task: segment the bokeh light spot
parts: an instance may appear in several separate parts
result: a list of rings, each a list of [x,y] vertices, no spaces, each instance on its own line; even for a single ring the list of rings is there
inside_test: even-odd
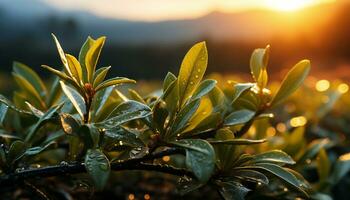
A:
[[[322,92],[328,90],[330,86],[330,82],[327,80],[321,80],[317,81],[317,82],[315,87],[317,91]]]
[[[337,88],[337,89],[339,93],[343,94],[347,92],[348,92],[349,88],[349,86],[347,84],[344,83],[340,84]]]
[[[303,116],[298,116],[300,117],[295,117],[290,120],[290,124],[292,127],[296,127],[303,126],[307,123],[307,119]]]

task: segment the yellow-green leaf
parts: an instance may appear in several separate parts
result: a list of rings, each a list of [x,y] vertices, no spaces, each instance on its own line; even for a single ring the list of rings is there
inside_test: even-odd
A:
[[[271,103],[271,107],[277,104],[282,102],[284,100],[295,91],[297,90],[297,89],[303,82],[309,73],[311,67],[310,65],[310,61],[308,60],[302,60],[293,67],[288,73],[282,83],[277,93],[274,97]]]
[[[105,41],[106,37],[100,37],[95,41],[89,49],[86,54],[85,61],[86,68],[88,80],[91,84],[92,83],[94,74],[99,57],[103,46]]]
[[[83,78],[82,69],[80,64],[78,60],[73,56],[69,54],[66,54],[67,62],[68,60],[68,65],[71,71],[73,78],[75,78],[78,84],[83,84]]]
[[[44,65],[40,66],[46,69],[57,76],[61,79],[74,86],[75,88],[80,89],[80,87],[77,83],[64,73],[55,69],[52,68],[46,65]]]
[[[98,69],[94,75],[93,82],[93,86],[95,87],[104,81],[105,78],[108,72],[111,67],[110,65],[109,67],[105,67]]]
[[[180,106],[183,106],[187,99],[192,96],[193,92],[197,87],[203,77],[206,70],[208,60],[208,56],[205,42],[201,42],[194,45],[188,52],[185,56],[181,65],[179,73],[178,80],[180,100]]]
[[[319,152],[317,158],[317,169],[320,181],[326,181],[329,175],[331,164],[330,166],[330,161],[329,161],[327,153],[323,147]]]
[[[88,51],[95,42],[96,41],[89,36],[83,45],[79,53],[79,61],[81,65],[83,74],[83,80],[84,82],[88,82],[88,76],[85,62],[85,58]]]
[[[250,63],[250,69],[253,77],[256,82],[259,82],[259,77],[262,76],[261,78],[263,78],[263,76],[259,74],[261,74],[264,69],[265,71],[268,63],[270,48],[270,47],[268,44],[265,49],[260,48],[254,50],[251,56]]]
[[[66,71],[67,71],[68,75],[72,77],[72,73],[68,65],[68,62],[64,52],[57,38],[53,33],[52,36],[55,42],[59,55],[64,66]]]
[[[30,68],[26,65],[23,64],[19,62],[14,62],[13,65],[13,70],[15,73],[20,75],[33,85],[37,92],[43,96],[45,95],[47,91],[45,86],[43,82],[37,73],[36,73]]]
[[[30,98],[32,104],[42,109],[45,109],[45,104],[42,99],[40,95],[35,89],[33,85],[20,75],[13,73],[13,76],[15,80],[18,85],[22,90],[22,91],[26,93],[28,98]]]
[[[136,81],[134,81],[134,80],[122,77],[116,77],[111,79],[110,79],[103,82],[95,88],[95,90],[96,92],[110,86],[114,85],[118,85],[128,83],[136,83]]]

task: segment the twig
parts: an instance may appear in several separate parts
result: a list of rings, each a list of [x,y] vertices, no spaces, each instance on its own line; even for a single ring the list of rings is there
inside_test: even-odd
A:
[[[184,150],[175,148],[171,148],[166,150],[149,154],[141,158],[131,159],[119,162],[111,163],[111,168],[113,171],[132,170],[141,170],[161,172],[179,176],[187,176],[194,177],[194,175],[189,171],[185,169],[177,168],[167,165],[156,165],[142,162],[155,159],[168,155],[180,154],[184,154],[186,152]],[[5,175],[0,177],[0,187],[7,187],[15,185],[23,182],[28,179],[40,178],[49,177],[60,176],[68,174],[73,174],[86,173],[86,171],[84,163],[74,163],[72,164],[65,164],[34,169],[30,169]]]

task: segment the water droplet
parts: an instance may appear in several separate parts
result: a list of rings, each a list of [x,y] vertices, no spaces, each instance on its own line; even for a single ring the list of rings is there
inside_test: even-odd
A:
[[[193,82],[191,80],[190,84],[193,85]]]
[[[42,166],[40,164],[37,164],[33,165],[33,168],[40,168]]]
[[[69,164],[69,163],[65,161],[61,161],[60,164],[60,165],[64,166],[68,166]]]
[[[194,75],[196,76],[194,77],[198,79],[200,77],[198,75]]]
[[[197,72],[201,72],[201,69],[197,69]]]

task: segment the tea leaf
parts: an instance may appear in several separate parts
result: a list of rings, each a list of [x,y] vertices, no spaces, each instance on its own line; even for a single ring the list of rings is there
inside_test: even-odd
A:
[[[108,180],[111,169],[110,168],[110,164],[108,159],[100,149],[89,149],[85,157],[85,167],[88,173],[91,177],[94,182],[95,186],[97,190],[102,190],[106,184]]]
[[[60,81],[61,87],[63,91],[66,95],[73,105],[74,107],[77,111],[81,118],[82,119],[84,119],[84,115],[86,112],[85,100],[84,99],[76,90],[68,86],[62,81]]]
[[[288,73],[282,83],[277,93],[274,97],[271,103],[271,107],[280,103],[293,93],[295,91],[296,91],[303,82],[309,73],[311,67],[310,66],[310,61],[308,60],[302,60],[293,67]]]
[[[174,142],[171,143],[173,144],[182,147],[186,149],[186,167],[192,171],[198,179],[200,181],[204,183],[208,181],[210,178],[213,172],[215,165],[215,153],[213,148],[208,142],[204,140],[194,139],[187,139],[185,140],[181,140]]]
[[[206,70],[208,60],[208,56],[205,42],[201,42],[194,45],[188,52],[185,56],[181,65],[178,78],[179,91],[180,99],[179,97],[180,106],[184,105],[187,99],[191,97],[194,91],[197,87],[203,77]]]
[[[96,40],[92,44],[88,50],[85,56],[85,62],[87,74],[88,79],[89,83],[93,83],[93,78],[98,60],[103,46],[105,42],[106,38],[107,37],[101,37]]]
[[[243,109],[231,113],[230,115],[225,118],[224,123],[225,126],[231,126],[238,125],[246,123],[252,119],[254,118],[255,112],[247,109]]]

